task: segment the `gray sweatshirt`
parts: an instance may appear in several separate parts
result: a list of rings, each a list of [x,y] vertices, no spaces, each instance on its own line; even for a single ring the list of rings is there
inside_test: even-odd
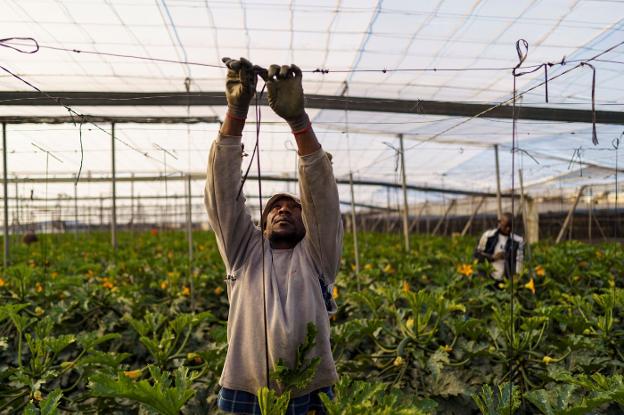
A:
[[[339,268],[343,233],[337,188],[329,156],[320,149],[313,153],[299,158],[300,192],[303,219],[306,230],[305,238],[292,249],[272,249],[267,239],[264,244],[269,364],[272,371],[280,357],[292,368],[298,346],[304,341],[308,322],[314,323],[318,330],[316,345],[308,356],[321,358],[316,374],[306,389],[294,391],[293,397],[300,396],[320,388],[333,385],[338,378],[331,350],[329,318],[320,287],[319,277],[331,288]],[[253,223],[242,195],[237,202],[236,197],[241,181],[242,148],[241,137],[219,136],[212,146],[209,155],[205,199],[210,224],[215,233],[219,249],[228,273],[227,290],[230,305],[227,330],[228,350],[220,382],[223,387],[255,394],[266,382],[263,306],[262,233]],[[272,387],[277,388],[272,378]]]

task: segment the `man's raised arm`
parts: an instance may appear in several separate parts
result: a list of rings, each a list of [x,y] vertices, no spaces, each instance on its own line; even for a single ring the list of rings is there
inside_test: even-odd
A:
[[[227,114],[218,136],[211,146],[208,163],[207,179],[205,189],[205,203],[208,213],[209,222],[215,233],[220,252],[226,264],[228,273],[238,268],[255,233],[260,234],[259,230],[255,227],[245,207],[245,200],[242,194],[237,198],[241,182],[242,148],[241,143],[242,133],[251,100],[254,95],[256,86],[256,71],[250,62],[244,59],[236,60],[224,58],[224,62],[228,68],[226,87],[226,96],[228,104]]]
[[[305,243],[321,269],[326,283],[333,284],[340,265],[340,259],[342,247],[343,228],[339,205],[338,191],[332,168],[330,156],[324,152],[314,132],[308,116],[305,112],[301,70],[296,65],[285,66],[271,65],[267,73],[262,74],[267,86],[269,104],[274,111],[288,122],[296,141],[299,155],[300,194],[302,203],[302,216],[306,230]]]

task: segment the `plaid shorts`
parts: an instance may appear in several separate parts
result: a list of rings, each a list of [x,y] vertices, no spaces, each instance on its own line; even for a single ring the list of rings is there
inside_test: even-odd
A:
[[[256,396],[248,392],[222,388],[219,393],[218,400],[218,408],[223,411],[232,413],[250,415],[260,415],[261,413],[257,398]],[[312,392],[308,394],[291,399],[286,414],[289,415],[305,415],[312,411],[316,411],[316,415],[325,415],[325,411],[321,400],[319,397],[319,392],[326,393],[330,399],[335,398],[331,387],[325,387]]]

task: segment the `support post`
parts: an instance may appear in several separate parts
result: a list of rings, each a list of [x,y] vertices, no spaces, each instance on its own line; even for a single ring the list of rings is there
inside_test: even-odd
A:
[[[77,236],[78,232],[78,201],[77,188],[77,184],[75,181],[74,186],[74,220],[75,224],[74,228],[74,232]]]
[[[448,215],[452,209],[455,205],[456,201],[455,199],[452,199],[448,207],[445,211],[444,215],[442,216],[436,225],[432,232],[432,235],[436,235],[438,231],[441,226],[445,221]]]
[[[561,240],[571,220],[573,214],[584,191],[586,187],[585,185],[580,187],[573,204],[569,210],[565,220],[557,237],[555,243],[558,244]]]
[[[593,211],[592,213],[593,207],[593,189],[590,188],[590,194],[588,208],[588,238],[591,244],[592,240],[592,217]]]
[[[497,211],[498,219],[502,218],[502,211],[501,188],[500,176],[499,153],[499,149],[497,144],[494,145],[495,155],[495,160],[496,180],[497,190],[496,188],[497,202]]]
[[[115,123],[111,123],[111,158],[112,180],[112,205],[111,228],[111,240],[113,249],[114,257],[115,257],[117,249],[117,222],[116,199],[116,166],[115,143]]]
[[[527,233],[528,235],[528,231],[527,210],[524,189],[523,176],[522,169],[519,169],[518,172],[519,176],[520,188],[521,191],[520,196],[520,205],[522,216],[524,233],[526,239],[529,239]]]
[[[471,227],[472,223],[478,212],[482,206],[485,200],[485,197],[482,197],[476,207],[473,211],[469,219],[465,225],[461,233],[461,236],[465,236],[470,227]]]
[[[134,178],[135,174],[131,172],[131,177],[132,179],[130,183],[131,187],[130,192],[130,211],[131,209],[130,216],[130,220],[129,222],[132,230],[134,227],[135,210],[134,205],[134,187],[135,183]]]
[[[194,310],[195,305],[194,302],[194,282],[192,273],[193,257],[193,245],[192,222],[192,202],[191,179],[191,175],[188,173],[186,183],[186,193],[187,197],[186,210],[186,225],[188,249],[188,277],[190,293],[190,298],[191,310],[195,311]]]
[[[349,174],[350,185],[351,203],[351,217],[353,240],[354,247],[355,267],[356,278],[357,286],[357,290],[360,291],[359,270],[360,272],[359,263],[359,253],[358,246],[357,229],[355,209],[353,178],[352,171]]]
[[[104,215],[103,198],[104,197],[100,196],[99,201],[99,207],[100,225],[100,230],[104,229],[103,228],[104,220]]]
[[[403,135],[399,133],[400,147],[401,171],[402,180],[403,202],[403,227],[405,250],[410,251],[409,237],[409,233],[408,214],[409,216],[408,205],[407,193],[406,184],[406,168],[405,163],[404,150]]]
[[[8,206],[8,177],[7,154],[6,125],[6,123],[2,123],[2,138],[3,160],[3,179],[4,207],[3,211],[4,225],[4,249],[3,262],[5,271],[9,264],[9,229]]]
[[[387,206],[387,210],[388,214],[385,215],[385,231],[386,233],[390,233],[390,216],[389,212],[391,212],[390,190],[390,189],[391,188],[387,187],[386,188]]]
[[[15,217],[13,221],[16,225],[14,232],[18,237],[19,238],[19,234],[21,233],[20,210],[21,206],[19,202],[19,192],[18,183],[16,179],[15,186]],[[17,179],[17,176],[14,177]]]

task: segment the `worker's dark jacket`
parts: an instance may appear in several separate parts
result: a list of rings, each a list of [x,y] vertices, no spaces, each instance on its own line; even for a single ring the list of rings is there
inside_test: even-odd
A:
[[[514,269],[517,274],[521,271],[518,266],[518,254],[519,250],[523,249],[523,241],[521,237],[514,234],[513,237],[508,237],[505,248],[505,276],[509,277]],[[480,262],[487,260],[492,261],[492,257],[494,253],[499,236],[499,229],[494,229],[485,232],[482,237],[477,247],[474,252],[473,257]],[[521,264],[522,260],[520,260],[520,268]]]

